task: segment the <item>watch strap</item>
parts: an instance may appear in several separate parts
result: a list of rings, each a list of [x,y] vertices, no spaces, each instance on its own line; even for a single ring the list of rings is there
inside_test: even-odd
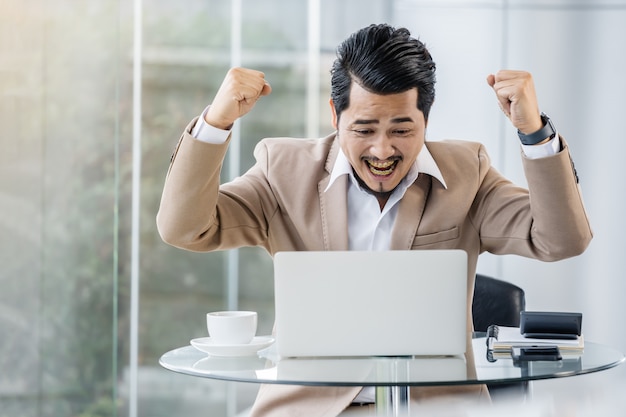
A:
[[[518,136],[522,144],[527,145],[534,145],[548,138],[553,139],[556,135],[556,130],[551,120],[545,113],[541,113],[541,119],[544,125],[542,128],[535,132],[530,134],[523,134],[518,129]]]

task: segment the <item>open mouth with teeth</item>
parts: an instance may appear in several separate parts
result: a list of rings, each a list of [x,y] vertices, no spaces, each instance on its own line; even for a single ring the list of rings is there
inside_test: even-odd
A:
[[[399,162],[398,158],[393,160],[387,160],[383,161],[377,160],[367,160],[365,161],[369,168],[369,170],[373,175],[380,176],[388,176],[393,172]]]

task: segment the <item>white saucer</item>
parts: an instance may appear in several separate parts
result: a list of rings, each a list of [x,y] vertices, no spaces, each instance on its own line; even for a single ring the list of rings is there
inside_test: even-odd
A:
[[[246,356],[253,355],[274,343],[274,338],[270,336],[256,336],[249,344],[225,345],[217,345],[212,341],[210,337],[205,337],[193,339],[189,342],[193,347],[199,350],[214,356],[232,357],[237,356]]]

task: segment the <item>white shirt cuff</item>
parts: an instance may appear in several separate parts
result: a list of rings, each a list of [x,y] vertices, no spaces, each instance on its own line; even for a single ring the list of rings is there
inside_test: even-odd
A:
[[[191,134],[194,138],[207,143],[217,144],[221,144],[225,143],[229,136],[231,132],[230,130],[225,130],[219,129],[207,123],[206,122],[204,117],[209,108],[208,105],[198,119],[195,124],[191,131]]]
[[[539,145],[521,145],[524,153],[527,157],[531,159],[536,159],[551,156],[557,154],[561,149],[560,139],[557,132],[554,138],[547,142],[543,144]]]

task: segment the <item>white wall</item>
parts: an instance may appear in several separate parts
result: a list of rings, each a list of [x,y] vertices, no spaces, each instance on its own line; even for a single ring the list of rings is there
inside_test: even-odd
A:
[[[492,92],[485,82],[486,75],[501,68],[524,69],[533,73],[541,109],[551,116],[560,132],[570,144],[595,236],[587,252],[577,258],[550,264],[513,256],[499,257],[484,254],[479,263],[479,271],[496,275],[522,286],[527,292],[528,309],[581,311],[584,315],[583,328],[587,340],[608,343],[626,352],[626,304],[622,301],[626,293],[626,192],[624,162],[626,151],[626,101],[626,0],[543,0],[419,1],[400,1],[394,9],[394,24],[407,27],[428,45],[438,65],[437,99],[431,114],[428,136],[431,140],[452,137],[481,141],[487,145],[495,166],[518,183],[525,184],[515,131],[500,112]]]

